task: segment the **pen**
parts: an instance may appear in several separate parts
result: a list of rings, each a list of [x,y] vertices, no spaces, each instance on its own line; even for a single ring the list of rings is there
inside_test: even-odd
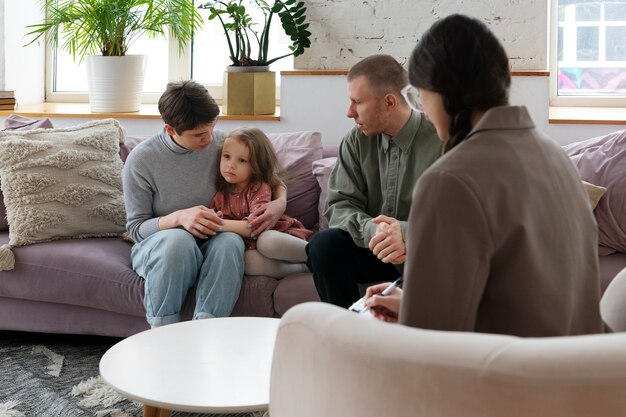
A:
[[[365,301],[365,297],[362,297],[350,306],[349,310],[359,313],[367,312],[368,308],[364,306]],[[379,295],[383,296],[387,296],[391,294],[395,288],[403,284],[403,277],[400,277],[397,279],[382,291]]]

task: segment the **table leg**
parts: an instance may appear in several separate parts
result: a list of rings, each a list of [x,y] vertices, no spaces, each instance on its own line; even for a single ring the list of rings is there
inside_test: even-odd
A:
[[[148,405],[144,405],[143,412],[143,417],[171,417],[171,410],[169,410],[153,407]]]

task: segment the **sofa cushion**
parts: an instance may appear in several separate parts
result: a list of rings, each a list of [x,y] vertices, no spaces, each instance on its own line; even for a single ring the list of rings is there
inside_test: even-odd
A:
[[[316,228],[319,220],[318,205],[320,190],[317,181],[312,172],[312,166],[313,162],[322,158],[322,145],[320,132],[305,131],[304,132],[270,133],[268,136],[276,152],[279,162],[285,173],[283,180],[287,188],[287,203],[286,214],[299,220],[309,229]]]
[[[577,167],[581,177],[584,181],[607,188],[606,192],[599,201],[594,213],[598,224],[598,236],[600,245],[621,252],[626,252],[626,129],[617,132],[564,146],[565,150]]]
[[[318,204],[319,226],[319,230],[324,230],[328,228],[328,220],[325,218],[324,213],[326,205],[328,182],[330,175],[336,164],[337,158],[335,157],[329,157],[318,160],[313,163],[313,173],[317,181],[320,188],[320,196]]]
[[[75,127],[55,129],[39,129],[22,132],[0,132],[0,174],[10,233],[10,245],[16,246],[57,239],[114,236],[122,234],[125,230],[125,213],[121,187],[121,172],[122,162],[119,156],[119,145],[124,139],[123,131],[118,122],[111,118],[87,123]]]
[[[8,272],[0,272],[0,297],[82,306],[134,316],[145,317],[143,306],[143,279],[132,270],[130,256],[131,244],[119,238],[88,238],[79,240],[72,239],[47,242],[15,248],[15,268]],[[0,244],[6,243],[8,236],[6,232],[0,234]]]

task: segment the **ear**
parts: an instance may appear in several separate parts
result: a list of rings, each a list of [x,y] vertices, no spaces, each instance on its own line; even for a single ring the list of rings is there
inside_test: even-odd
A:
[[[177,134],[174,128],[168,124],[165,124],[165,129],[168,135],[172,136],[177,135]]]
[[[398,98],[395,94],[387,93],[384,98],[387,108],[391,110],[392,109],[396,108],[398,105]]]

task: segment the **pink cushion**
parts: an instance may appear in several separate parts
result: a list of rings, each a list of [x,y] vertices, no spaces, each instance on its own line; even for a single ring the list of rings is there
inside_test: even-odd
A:
[[[2,194],[0,192],[0,231],[4,231],[8,230],[8,223],[6,217],[6,208],[4,203]]]
[[[4,123],[5,127],[4,131],[5,130],[30,130],[42,128],[53,128],[52,122],[47,118],[30,118],[18,115],[11,114],[6,119]]]
[[[11,114],[5,119],[4,126],[4,130],[29,130],[41,128],[52,128],[53,126],[51,122],[48,118],[30,118],[13,114]],[[6,208],[4,202],[4,198],[1,191],[1,183],[0,185],[0,231],[6,231],[9,227],[6,217]]]
[[[124,143],[120,145],[120,149],[119,153],[121,158],[124,163],[128,155],[139,143],[151,137],[149,136],[126,136]]]
[[[322,145],[320,132],[305,131],[303,132],[273,133],[268,134],[276,152],[279,161],[285,173],[283,180],[287,187],[287,207],[285,213],[299,220],[309,229],[315,229],[319,221],[318,206],[320,191],[317,181],[312,172],[312,163],[322,157]]]
[[[606,192],[599,201],[594,213],[598,222],[599,240],[599,245],[621,252],[626,252],[626,129],[602,136],[564,146],[565,150],[577,167],[582,179],[596,185],[608,188]]]
[[[325,217],[324,214],[327,196],[328,182],[330,175],[335,166],[337,159],[335,156],[318,160],[313,163],[313,173],[320,187],[320,196],[318,204],[319,222],[319,230],[324,230],[328,228],[328,221]]]

